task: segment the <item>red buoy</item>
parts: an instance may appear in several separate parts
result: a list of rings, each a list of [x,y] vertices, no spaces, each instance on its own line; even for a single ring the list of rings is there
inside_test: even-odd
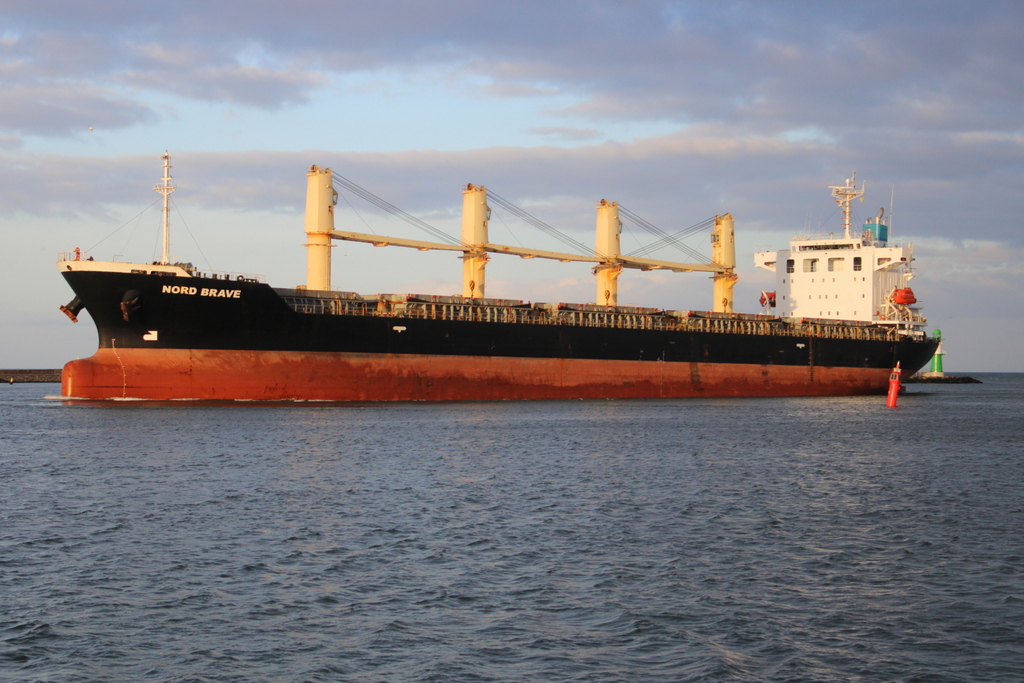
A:
[[[895,367],[894,367],[890,376],[888,393],[886,405],[891,408],[897,408],[897,401],[899,392],[901,388],[901,371],[900,364],[898,361]]]

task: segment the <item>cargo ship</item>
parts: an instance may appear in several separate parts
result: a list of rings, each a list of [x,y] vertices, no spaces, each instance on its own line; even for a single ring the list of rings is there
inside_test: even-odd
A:
[[[168,196],[172,191],[169,154],[163,154],[163,180],[154,188],[164,196],[163,257],[149,264],[102,261],[76,250],[61,254],[57,266],[76,296],[61,309],[73,321],[87,309],[98,331],[98,348],[92,357],[68,362],[62,372],[62,395],[80,399],[397,401],[883,395],[891,370],[898,362],[908,376],[924,365],[936,350],[909,286],[913,248],[890,244],[886,221],[880,214],[856,234],[850,227],[850,202],[857,194],[855,178],[832,190],[845,212],[842,238],[794,238],[788,250],[756,254],[756,265],[776,272],[775,292],[762,291],[760,314],[734,313],[732,293],[736,281],[732,215],[716,216],[711,231],[711,261],[682,264],[621,254],[619,204],[601,199],[597,208],[596,240],[592,256],[494,244],[488,239],[489,198],[485,187],[469,185],[464,189],[461,240],[430,242],[335,230],[334,213],[341,177],[315,165],[308,170],[305,224],[307,283],[293,288],[272,288],[261,276],[205,271],[169,257]],[[332,240],[461,252],[464,288],[461,295],[361,294],[331,288]],[[486,262],[496,253],[592,263],[596,281],[596,304],[542,303],[486,297]],[[713,278],[714,298],[711,311],[671,310],[618,305],[617,281],[624,269],[706,272]]]

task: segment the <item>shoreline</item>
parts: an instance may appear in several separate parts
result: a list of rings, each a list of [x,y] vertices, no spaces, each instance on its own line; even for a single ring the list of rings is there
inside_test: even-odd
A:
[[[19,383],[61,383],[62,369],[0,369],[0,383],[12,384]]]
[[[947,375],[939,377],[931,377],[915,375],[903,380],[904,384],[918,383],[927,384],[969,384],[982,383],[982,381],[975,378],[964,375]]]

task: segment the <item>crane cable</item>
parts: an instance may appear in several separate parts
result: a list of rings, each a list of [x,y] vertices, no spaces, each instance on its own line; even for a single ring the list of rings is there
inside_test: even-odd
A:
[[[712,217],[674,234],[669,234],[620,205],[619,212],[629,220],[660,239],[654,243],[630,253],[629,256],[641,257],[668,245],[675,246],[697,262],[709,264],[711,260],[679,241],[697,232],[706,230],[715,223]],[[467,246],[457,239],[402,210],[341,175],[334,173],[333,184],[337,190],[345,189],[386,212],[414,226],[447,244]],[[610,255],[602,254],[538,219],[496,193],[488,191],[488,199],[517,217],[582,254],[590,252],[599,258],[610,258]]]
[[[665,246],[671,245],[684,252],[696,263],[711,263],[710,259],[684,244],[680,240],[696,233],[704,231],[713,226],[715,218],[709,218],[674,234],[669,234],[632,212],[620,205],[619,213],[648,232],[660,238],[659,240],[647,246],[630,253],[629,256],[643,257]]]
[[[398,208],[351,181],[335,173],[332,178],[335,189],[346,189],[388,213],[426,232],[436,239],[451,245],[461,245],[461,241],[434,227]]]
[[[566,245],[582,254],[593,253],[600,258],[606,255],[599,254],[593,249],[563,233],[533,216],[495,193],[488,190],[488,201],[493,200],[495,204],[503,208],[519,218]]]

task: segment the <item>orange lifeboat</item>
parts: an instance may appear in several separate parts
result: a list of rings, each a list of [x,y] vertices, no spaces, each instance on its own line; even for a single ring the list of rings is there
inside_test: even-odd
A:
[[[766,292],[762,290],[760,298],[760,304],[763,306],[776,307],[776,292]]]
[[[909,288],[896,289],[893,295],[893,303],[900,305],[910,305],[918,302],[911,288]]]

